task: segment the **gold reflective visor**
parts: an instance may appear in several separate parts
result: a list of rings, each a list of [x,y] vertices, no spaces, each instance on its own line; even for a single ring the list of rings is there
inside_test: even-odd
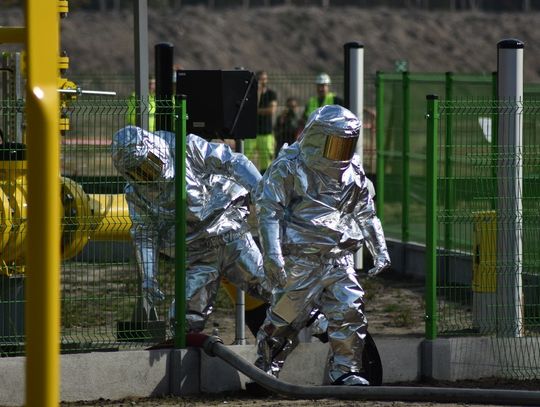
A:
[[[127,173],[133,180],[145,182],[154,181],[159,177],[162,172],[164,164],[156,155],[149,151],[145,160],[144,160],[138,165],[126,171]]]
[[[327,137],[327,138],[323,154],[325,158],[336,161],[343,161],[350,160],[354,154],[357,141],[358,141],[358,137],[348,137],[346,138],[335,135],[331,135]]]

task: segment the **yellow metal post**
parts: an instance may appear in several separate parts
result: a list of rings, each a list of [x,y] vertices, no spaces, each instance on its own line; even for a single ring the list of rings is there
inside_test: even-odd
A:
[[[60,215],[61,209],[59,173],[59,99],[57,87],[59,44],[59,16],[58,3],[54,1],[26,0],[27,93],[26,98],[28,124],[27,131],[28,185],[28,248],[26,294],[27,302],[25,311],[26,319],[27,358],[26,369],[26,405],[43,407],[58,406],[59,399],[60,288]]]

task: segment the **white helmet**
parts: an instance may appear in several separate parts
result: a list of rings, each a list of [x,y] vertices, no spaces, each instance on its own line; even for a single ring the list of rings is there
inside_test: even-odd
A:
[[[325,73],[321,73],[319,74],[318,74],[315,80],[315,84],[319,84],[317,85],[324,84],[331,84],[331,80],[329,75]]]

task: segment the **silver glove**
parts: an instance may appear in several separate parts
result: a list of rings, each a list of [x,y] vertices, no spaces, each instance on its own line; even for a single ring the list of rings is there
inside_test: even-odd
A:
[[[374,261],[374,267],[371,268],[368,272],[368,277],[373,277],[385,270],[388,269],[391,263],[387,251],[383,252],[382,252],[375,256]]]

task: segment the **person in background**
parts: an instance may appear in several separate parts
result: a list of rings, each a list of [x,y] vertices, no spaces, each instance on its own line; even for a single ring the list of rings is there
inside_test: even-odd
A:
[[[286,103],[286,107],[276,120],[274,131],[276,140],[276,157],[281,147],[286,143],[289,145],[295,142],[299,133],[300,118],[298,114],[298,104],[297,99],[293,97],[288,97]]]
[[[320,311],[325,318],[330,350],[326,381],[335,385],[369,385],[369,381],[362,375],[362,354],[367,333],[367,320],[364,313],[364,291],[357,278],[353,254],[365,243],[373,259],[374,266],[368,272],[369,277],[376,275],[390,266],[390,260],[381,223],[376,214],[368,181],[355,150],[361,123],[353,113],[339,105],[326,105],[313,112],[297,142],[282,149],[259,183],[255,197],[259,227],[259,238],[263,252],[264,268],[274,287],[271,304],[266,318],[257,335],[257,355],[256,366],[273,376],[277,376],[287,357],[297,344],[299,330],[306,326],[315,309]]]
[[[156,81],[153,77],[148,80],[148,101],[142,101],[143,109],[148,115],[148,130],[153,132],[156,128]],[[127,104],[128,106],[126,116],[126,124],[137,125],[137,96],[134,91],[129,97]]]
[[[156,82],[155,78],[150,78],[148,84],[149,84],[148,101],[142,101],[143,106],[143,110],[145,110],[148,115],[148,131],[155,131],[155,123],[156,101],[155,97],[156,87]],[[131,125],[136,125],[137,99],[135,92],[133,92],[128,99],[128,107],[126,115],[126,124]]]
[[[256,73],[258,84],[257,135],[255,139],[246,139],[244,142],[244,152],[247,157],[254,162],[259,170],[263,173],[275,157],[275,138],[273,132],[273,127],[274,119],[277,109],[277,93],[268,87],[268,75],[266,71],[259,71]]]
[[[186,213],[187,273],[186,279],[187,323],[190,331],[201,332],[213,308],[221,278],[225,277],[232,284],[266,304],[269,300],[271,290],[264,274],[261,252],[254,241],[247,223],[249,196],[255,189],[261,177],[257,169],[244,155],[233,152],[228,145],[221,143],[212,143],[190,133],[187,137],[186,155],[187,209]],[[142,294],[146,303],[146,320],[157,320],[156,306],[166,298],[158,283],[158,260],[160,252],[174,259],[175,239],[175,213],[177,196],[175,192],[175,133],[164,131],[149,132],[134,126],[127,126],[115,133],[112,142],[112,156],[114,165],[127,182],[125,192],[132,224],[130,233],[136,250],[136,258],[142,279]]]
[[[326,73],[322,72],[317,75],[315,79],[316,91],[316,95],[309,98],[304,110],[303,119],[303,123],[305,123],[310,115],[317,109],[325,105],[343,105],[343,100],[334,93],[330,91],[331,80],[330,76]]]

